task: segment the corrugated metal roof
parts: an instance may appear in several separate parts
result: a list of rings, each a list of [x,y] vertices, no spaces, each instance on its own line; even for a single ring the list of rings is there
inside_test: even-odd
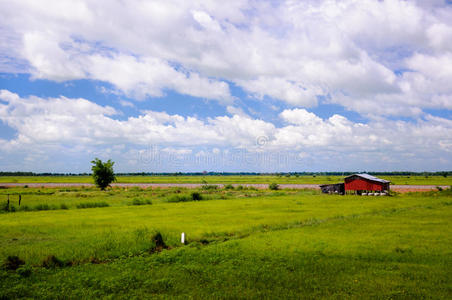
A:
[[[376,177],[365,173],[360,173],[362,174],[356,174],[345,177],[348,178],[353,176],[357,176],[370,180],[384,183],[388,183],[391,182],[383,179],[381,179]]]

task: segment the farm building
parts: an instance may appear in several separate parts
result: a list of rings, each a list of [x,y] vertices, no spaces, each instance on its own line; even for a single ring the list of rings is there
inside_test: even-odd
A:
[[[345,191],[344,187],[344,183],[339,183],[337,184],[330,184],[320,185],[320,186],[322,193],[335,194],[339,194],[343,195]]]
[[[390,182],[386,180],[378,178],[368,174],[355,174],[344,178],[344,183],[330,184],[320,185],[322,193],[335,194],[339,194],[343,195],[347,193],[353,193],[363,195],[385,194],[389,193],[389,186]]]
[[[350,191],[354,191],[358,194],[372,192],[370,193],[377,192],[389,192],[390,186],[389,188],[390,182],[386,180],[378,178],[368,174],[355,174],[344,178],[344,182],[345,188],[345,192]]]

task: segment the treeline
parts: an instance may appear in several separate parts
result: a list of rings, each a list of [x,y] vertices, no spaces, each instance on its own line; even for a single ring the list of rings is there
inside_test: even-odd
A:
[[[362,172],[274,172],[270,173],[250,172],[172,172],[162,172],[158,173],[152,172],[141,172],[137,173],[116,173],[116,176],[254,176],[320,176],[346,176],[358,173],[364,173]],[[379,176],[445,176],[443,177],[452,176],[452,171],[426,172],[395,171],[394,171],[392,172],[364,172],[372,175]],[[0,176],[90,176],[90,173],[45,173],[23,172],[0,172]]]

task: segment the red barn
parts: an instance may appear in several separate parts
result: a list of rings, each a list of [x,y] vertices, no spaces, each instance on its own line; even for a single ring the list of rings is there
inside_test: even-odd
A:
[[[378,178],[368,174],[355,174],[344,178],[345,184],[345,192],[350,191],[356,191],[356,193],[360,194],[363,192],[373,192],[377,191],[381,192],[384,191],[389,192],[389,186],[390,182],[386,180]]]

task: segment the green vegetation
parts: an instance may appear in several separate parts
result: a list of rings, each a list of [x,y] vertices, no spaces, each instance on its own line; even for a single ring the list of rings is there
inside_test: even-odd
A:
[[[93,188],[48,189],[28,188],[0,189],[0,204],[9,196],[17,211],[0,213],[0,285],[0,298],[103,298],[326,298],[449,298],[452,293],[452,225],[452,193],[450,189],[426,193],[414,193],[385,197],[323,195],[313,190],[260,190],[244,188],[189,189],[177,188],[161,189],[115,188],[103,192]],[[52,210],[21,210],[24,205],[33,207],[48,205]],[[187,245],[180,244],[181,231],[187,234]],[[108,207],[98,207],[88,203],[106,203]],[[76,209],[81,203],[94,208]],[[17,202],[19,193],[22,197],[21,207]],[[188,201],[169,201],[178,197]]]
[[[320,184],[342,182],[344,176],[332,176],[308,175],[292,176],[288,177],[284,176],[262,175],[246,175],[240,176],[236,175],[226,176],[219,176],[215,175],[209,176],[187,176],[181,175],[179,176],[116,176],[116,183],[190,183],[205,184],[207,181],[209,185],[220,184],[263,184],[267,185],[273,182],[280,184]],[[92,176],[0,176],[0,183],[28,183],[92,183]],[[389,180],[392,184],[403,185],[431,185],[448,186],[452,185],[452,176],[422,176],[418,175],[406,176],[391,176],[379,175],[379,177]]]
[[[276,183],[273,183],[269,184],[268,188],[271,190],[278,190],[280,188],[278,184]]]
[[[85,203],[80,203],[75,206],[80,209],[89,208],[104,207],[108,207],[109,205],[108,203],[104,202],[83,202]]]
[[[112,182],[116,181],[116,176],[115,178],[113,167],[114,163],[110,159],[106,162],[102,162],[100,159],[96,158],[90,162],[93,164],[92,169],[91,167],[93,173],[92,176],[94,180],[95,185],[101,189],[101,190],[105,190]]]

